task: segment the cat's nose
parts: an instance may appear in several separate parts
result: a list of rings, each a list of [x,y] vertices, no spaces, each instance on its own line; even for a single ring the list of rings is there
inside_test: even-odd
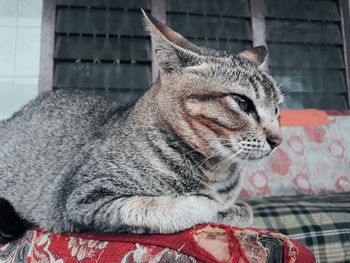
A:
[[[268,135],[266,138],[267,141],[271,148],[272,149],[276,148],[278,146],[282,143],[282,137],[281,135],[277,135],[271,134],[273,135]]]

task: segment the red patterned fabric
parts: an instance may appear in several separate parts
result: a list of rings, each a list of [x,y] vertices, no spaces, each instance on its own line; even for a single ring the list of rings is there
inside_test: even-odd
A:
[[[254,239],[259,233],[273,235],[283,241],[285,253],[285,263],[299,262],[304,263],[314,263],[315,259],[312,253],[300,244],[280,234],[254,229],[244,229],[220,225],[209,224],[195,227],[189,230],[173,235],[113,235],[91,234],[55,234],[36,230],[28,231],[22,239],[0,247],[0,262],[9,263],[29,262],[66,263],[79,262],[83,263],[92,262],[109,263],[114,262],[136,263],[153,262],[180,262],[184,263],[225,262],[237,263],[254,262],[262,262],[267,257],[268,251]]]

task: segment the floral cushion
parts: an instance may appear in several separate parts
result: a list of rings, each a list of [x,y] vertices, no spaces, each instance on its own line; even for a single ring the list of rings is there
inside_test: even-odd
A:
[[[0,247],[0,262],[5,263],[41,262],[50,263],[96,262],[105,263],[120,262],[129,263],[133,262],[137,263],[180,262],[184,263],[215,262],[245,263],[254,262],[267,262],[269,257],[274,256],[272,252],[273,247],[264,245],[262,237],[270,237],[281,244],[280,251],[282,261],[272,261],[277,262],[292,263],[296,262],[303,263],[311,263],[316,262],[313,254],[299,243],[280,234],[268,231],[253,229],[243,229],[214,224],[209,224],[196,227],[174,235],[126,235],[76,234],[56,234],[35,230],[28,231],[22,239]]]

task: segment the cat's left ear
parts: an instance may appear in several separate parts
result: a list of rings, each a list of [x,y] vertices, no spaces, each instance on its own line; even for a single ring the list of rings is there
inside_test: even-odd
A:
[[[142,11],[144,15],[147,26],[151,34],[152,43],[152,47],[155,53],[155,60],[161,72],[170,73],[174,71],[182,71],[184,67],[195,66],[201,64],[202,60],[201,56],[199,54],[201,49],[187,40],[183,36],[178,33],[174,31],[158,20],[152,16],[145,13],[143,9]]]
[[[268,56],[268,52],[266,47],[264,46],[260,46],[256,47],[252,48],[254,49],[249,49],[242,52],[237,55],[245,59],[246,59],[251,62],[258,66],[259,68],[263,67],[263,66],[267,60]]]

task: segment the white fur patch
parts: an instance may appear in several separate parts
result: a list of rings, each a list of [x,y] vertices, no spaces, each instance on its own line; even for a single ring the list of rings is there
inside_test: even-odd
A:
[[[220,208],[218,204],[214,201],[202,196],[192,196],[170,197],[165,196],[161,197],[135,197],[137,196],[120,200],[116,200],[114,205],[111,207],[115,207],[117,213],[114,218],[115,221],[121,220],[121,222],[115,222],[116,226],[119,223],[127,225],[150,228],[152,232],[167,233],[172,233],[186,229],[198,224],[210,222],[216,215]]]

